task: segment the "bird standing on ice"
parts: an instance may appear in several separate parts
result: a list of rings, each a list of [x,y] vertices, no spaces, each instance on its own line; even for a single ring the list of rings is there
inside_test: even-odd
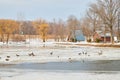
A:
[[[53,55],[53,52],[51,52],[50,55]]]

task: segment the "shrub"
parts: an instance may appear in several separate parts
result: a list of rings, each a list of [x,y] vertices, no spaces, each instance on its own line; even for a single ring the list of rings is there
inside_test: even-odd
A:
[[[77,42],[77,39],[75,38],[71,38],[71,42]]]
[[[91,42],[91,39],[87,39],[87,42]]]
[[[96,37],[96,41],[94,41],[98,43],[101,42],[101,40],[97,38]]]

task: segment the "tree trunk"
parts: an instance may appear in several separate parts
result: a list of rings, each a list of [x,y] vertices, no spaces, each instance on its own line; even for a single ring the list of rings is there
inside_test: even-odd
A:
[[[110,30],[111,36],[111,43],[114,44],[114,42],[113,31],[112,26],[110,26]]]
[[[4,34],[2,34],[2,41],[4,44]]]
[[[45,42],[45,33],[43,33],[43,42]]]
[[[7,41],[6,41],[8,45],[8,43],[10,34],[9,36],[9,32],[7,35]]]
[[[106,43],[106,37],[107,39],[106,34],[106,26],[105,24],[104,35],[104,43]]]

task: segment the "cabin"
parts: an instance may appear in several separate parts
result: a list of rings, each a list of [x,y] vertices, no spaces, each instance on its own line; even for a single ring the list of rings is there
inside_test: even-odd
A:
[[[99,39],[99,42],[111,42],[111,36],[110,32],[103,33],[102,31],[96,31],[93,36],[93,40],[94,42],[98,42]],[[116,40],[116,37],[114,35],[114,40]]]
[[[101,38],[102,42],[106,41],[104,42],[110,42],[111,40],[111,34],[109,33],[104,34],[106,35],[101,34]]]

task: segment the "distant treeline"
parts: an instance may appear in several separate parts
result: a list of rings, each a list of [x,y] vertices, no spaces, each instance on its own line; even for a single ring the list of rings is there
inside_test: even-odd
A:
[[[119,40],[120,38],[119,22],[120,14],[120,0],[97,0],[96,3],[92,3],[87,10],[86,13],[85,17],[79,19],[73,15],[69,16],[67,20],[65,21],[61,19],[58,20],[54,19],[53,21],[49,22],[43,19],[39,19],[31,21],[27,21],[23,20],[19,21],[18,19],[18,21],[7,19],[0,19],[0,41],[5,42],[5,41],[7,42],[10,40],[17,41],[24,40],[25,35],[39,35],[42,40],[43,38],[43,42],[47,41],[45,40],[51,38],[55,40],[56,41],[65,41],[66,39],[67,38],[75,38],[75,30],[81,30],[86,37],[86,39],[90,39],[96,31],[100,30],[101,31],[104,33],[109,32],[111,35],[111,43],[115,42],[113,36],[116,35]],[[22,34],[22,38],[21,36]],[[69,40],[71,39],[67,39]],[[15,36],[16,35],[18,36]]]

